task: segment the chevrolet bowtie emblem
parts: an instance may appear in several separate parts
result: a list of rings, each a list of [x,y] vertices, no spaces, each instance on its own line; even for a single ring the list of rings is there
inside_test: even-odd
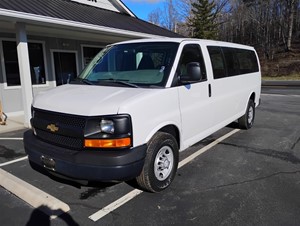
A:
[[[58,128],[55,124],[50,124],[47,126],[48,127],[46,128],[52,132],[57,132],[59,130],[59,126]]]

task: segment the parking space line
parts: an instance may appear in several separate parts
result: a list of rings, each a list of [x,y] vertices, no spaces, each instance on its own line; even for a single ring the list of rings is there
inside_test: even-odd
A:
[[[0,167],[1,167],[15,163],[21,161],[25,160],[29,157],[26,156],[16,159],[6,162],[5,162],[1,164],[0,163]]]
[[[240,129],[235,129],[230,132],[217,139],[209,144],[205,146],[191,155],[184,159],[180,162],[179,163],[178,168],[180,168],[194,159],[208,150],[219,143],[236,133],[240,131]]]
[[[12,138],[6,137],[8,138],[2,137],[0,137],[0,140],[23,140],[23,138]]]
[[[103,208],[99,211],[90,216],[88,217],[95,222],[97,221],[114,210],[118,208],[126,203],[143,192],[144,191],[142,191],[138,189],[134,189],[134,190],[128,193],[119,199],[115,201],[107,206]]]
[[[134,189],[134,190],[128,193],[122,197],[110,204],[95,213],[88,217],[92,220],[95,222],[99,220],[111,212],[125,204],[140,194],[144,192],[138,189]],[[230,132],[226,134],[207,145],[197,151],[188,157],[179,162],[178,169],[190,162],[197,157],[210,149],[231,136],[240,131],[240,129],[235,129]]]
[[[37,188],[0,168],[0,186],[4,187],[7,190],[26,202],[33,207],[39,209],[45,213],[52,218],[54,218],[70,210],[70,207],[65,203],[52,196]]]

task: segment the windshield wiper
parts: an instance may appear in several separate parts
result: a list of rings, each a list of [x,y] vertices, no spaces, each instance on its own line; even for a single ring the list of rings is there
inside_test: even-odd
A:
[[[130,87],[139,88],[140,88],[138,85],[131,83],[128,82],[128,80],[116,80],[111,78],[109,79],[101,79],[97,80],[100,82],[103,81],[107,81],[120,84],[125,85]]]
[[[116,80],[113,82],[126,85],[132,87],[136,88],[140,88],[138,85],[124,81],[118,80]]]
[[[93,85],[95,84],[91,81],[87,79],[82,79],[81,82],[89,85]]]
[[[83,79],[78,77],[76,78],[75,79],[70,81],[70,84],[82,84],[82,83],[90,85],[94,85],[96,84],[91,81],[87,79]]]

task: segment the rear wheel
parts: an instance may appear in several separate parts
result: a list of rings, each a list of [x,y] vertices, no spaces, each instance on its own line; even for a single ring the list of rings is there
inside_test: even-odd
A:
[[[163,190],[169,186],[173,180],[175,176],[177,170],[178,162],[179,155],[177,142],[173,136],[167,133],[161,132],[157,132],[149,142],[148,145],[147,154],[142,172],[136,179],[137,183],[143,189],[152,192],[158,192]]]
[[[248,103],[248,105],[246,111],[244,115],[238,119],[239,127],[242,129],[250,129],[253,125],[255,117],[255,105],[252,99],[250,99]]]

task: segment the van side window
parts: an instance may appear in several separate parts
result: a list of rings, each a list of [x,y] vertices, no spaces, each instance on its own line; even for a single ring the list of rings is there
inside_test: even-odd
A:
[[[179,62],[177,70],[180,75],[186,75],[187,69],[186,67],[188,63],[194,62],[198,62],[200,65],[202,76],[202,81],[207,79],[206,72],[206,70],[202,54],[201,50],[199,45],[195,44],[188,44],[186,45],[185,45],[182,51],[181,57]]]
[[[227,76],[225,64],[222,51],[220,47],[210,46],[207,47],[209,53],[212,65],[214,79],[216,79],[223,78]]]
[[[235,48],[225,47],[212,46],[208,46],[207,48],[210,56],[213,70],[214,78],[215,79],[223,78],[229,76],[235,76],[244,74],[249,73],[258,72],[259,68],[257,58],[255,52],[251,50]]]
[[[254,51],[241,49],[236,49],[235,53],[237,58],[239,62],[240,72],[241,74],[257,72],[259,71],[259,67],[258,65],[257,58]]]
[[[235,53],[237,49],[225,47],[221,47],[221,48],[223,52],[226,65],[227,72],[227,76],[234,76],[240,74],[240,67],[238,59]]]

